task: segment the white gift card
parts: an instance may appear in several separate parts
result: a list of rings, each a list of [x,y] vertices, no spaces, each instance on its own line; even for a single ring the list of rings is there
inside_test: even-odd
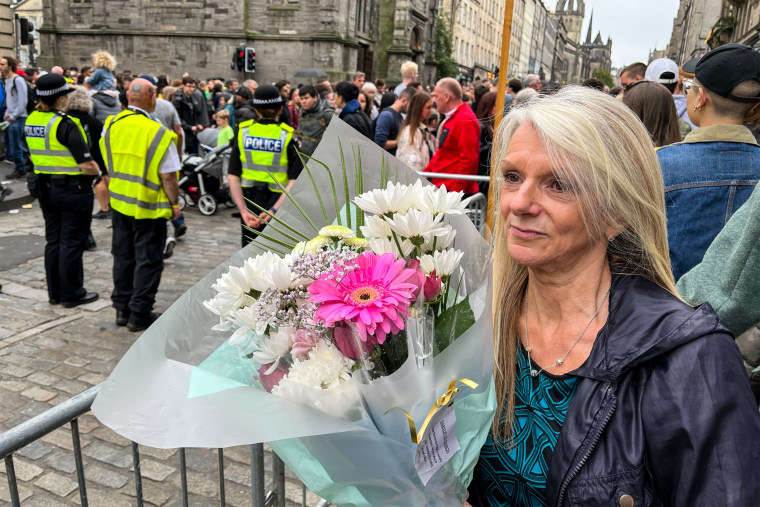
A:
[[[453,407],[453,403],[437,411],[431,419],[415,452],[415,467],[423,485],[426,485],[438,469],[446,463],[460,447],[456,434],[456,417]]]

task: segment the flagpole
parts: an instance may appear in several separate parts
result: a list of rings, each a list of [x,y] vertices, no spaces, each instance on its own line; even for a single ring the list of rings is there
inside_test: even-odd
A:
[[[499,70],[499,76],[497,88],[497,94],[496,111],[494,123],[494,130],[497,129],[504,115],[504,108],[508,77],[508,68],[511,37],[511,29],[513,13],[514,0],[506,0]],[[494,164],[492,159],[492,169],[490,175],[490,180],[486,222],[490,229],[493,230],[493,216],[495,193],[495,182],[496,170],[493,169],[495,165],[498,169],[498,164]],[[494,153],[498,150],[492,150]]]

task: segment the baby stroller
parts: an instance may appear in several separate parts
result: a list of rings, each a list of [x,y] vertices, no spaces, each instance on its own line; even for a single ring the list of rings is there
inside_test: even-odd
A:
[[[202,145],[203,150],[208,150],[204,156],[189,156],[184,159],[179,182],[180,189],[179,202],[180,209],[184,209],[185,205],[196,206],[201,214],[208,216],[213,215],[217,210],[219,203],[223,203],[229,208],[235,208],[234,204],[227,189],[222,186],[225,168],[229,157],[230,145],[226,145],[214,148]]]

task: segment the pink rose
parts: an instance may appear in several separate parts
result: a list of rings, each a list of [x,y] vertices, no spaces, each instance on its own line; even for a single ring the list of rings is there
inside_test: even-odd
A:
[[[343,355],[351,359],[358,359],[372,351],[376,345],[376,341],[374,336],[368,336],[367,342],[363,342],[357,333],[353,331],[350,327],[338,324],[333,329],[333,336],[334,342]]]
[[[275,386],[277,386],[284,376],[288,374],[289,371],[288,366],[281,362],[275,370],[271,374],[266,374],[266,372],[271,366],[271,364],[262,365],[258,371],[259,375],[259,380],[266,391],[270,393]]]
[[[302,329],[296,331],[294,338],[294,342],[291,350],[291,354],[300,358],[303,356],[316,345],[319,340],[317,336]]]
[[[425,284],[426,278],[424,273],[420,266],[420,261],[417,259],[412,259],[408,261],[407,266],[408,269],[414,270],[414,274],[411,275],[407,280],[408,283],[413,283],[416,287],[412,293],[412,301],[416,300],[419,293]]]
[[[432,301],[436,299],[440,293],[442,286],[442,282],[441,278],[436,276],[435,269],[424,280],[424,296],[427,301]]]

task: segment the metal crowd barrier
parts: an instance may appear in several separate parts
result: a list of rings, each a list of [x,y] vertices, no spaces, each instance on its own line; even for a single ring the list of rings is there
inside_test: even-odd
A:
[[[472,197],[468,204],[467,209],[467,214],[477,229],[482,233],[486,224],[487,206],[487,196],[479,192]],[[418,175],[428,178],[439,178],[444,177],[448,179],[453,179],[466,181],[489,182],[491,177],[487,176],[452,174],[447,174],[427,172],[419,172]]]
[[[78,423],[78,418],[88,412],[102,385],[99,384],[1,434],[0,435],[0,456],[5,463],[11,503],[12,507],[20,507],[20,500],[13,459],[14,453],[57,429],[70,424],[73,442],[73,451],[76,468],[80,500],[83,507],[88,506],[85,472]],[[272,459],[273,490],[265,492],[264,444],[254,444],[249,446],[251,455],[251,501],[253,507],[285,507],[285,465],[273,452]],[[142,477],[140,470],[140,456],[138,444],[132,441],[131,445],[137,507],[143,507]],[[182,498],[182,505],[188,507],[188,489],[185,450],[183,447],[179,452]],[[218,449],[219,497],[220,505],[225,506],[224,452],[222,448]],[[301,506],[306,507],[306,489],[303,485]],[[314,507],[324,507],[330,504],[323,500]]]

